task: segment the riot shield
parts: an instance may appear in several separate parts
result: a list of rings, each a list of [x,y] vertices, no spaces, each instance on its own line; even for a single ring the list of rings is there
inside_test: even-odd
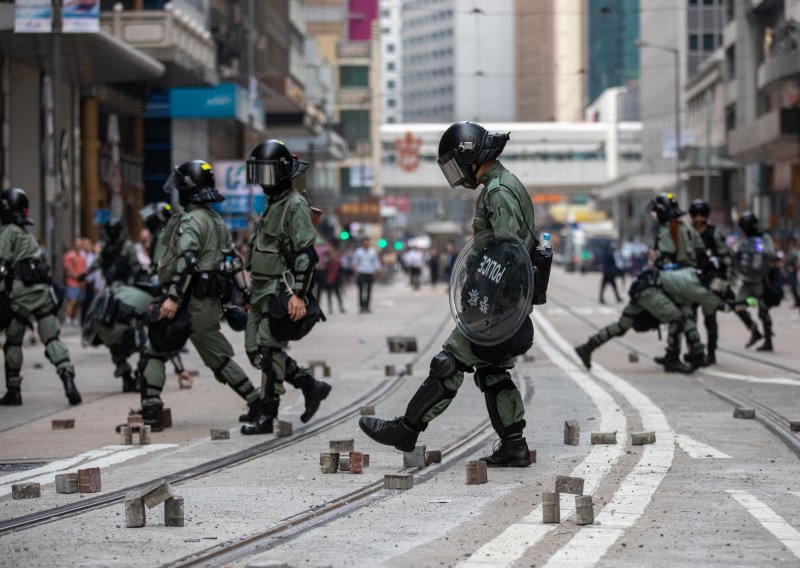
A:
[[[82,328],[82,346],[86,347],[98,344],[96,340],[99,327],[103,324],[103,319],[108,309],[109,303],[112,300],[110,292],[107,288],[97,294],[91,303],[84,318],[84,322]]]
[[[531,310],[534,282],[534,274],[529,252],[521,240],[513,236],[499,236],[490,231],[480,231],[465,247],[456,259],[451,276],[450,295],[451,312],[460,331],[473,343],[485,346],[493,346],[499,344],[513,336],[527,318]]]
[[[744,240],[737,249],[734,258],[733,271],[744,283],[755,283],[760,282],[766,275],[769,269],[769,263],[768,254],[764,251],[764,247],[762,239],[755,237],[751,237]]]

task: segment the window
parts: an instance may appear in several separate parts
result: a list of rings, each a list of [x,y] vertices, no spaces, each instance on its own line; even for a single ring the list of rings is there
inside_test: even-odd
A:
[[[715,40],[716,37],[715,34],[703,34],[703,49],[706,51],[713,51],[716,43]]]
[[[387,89],[394,89],[396,84],[394,80],[388,80],[387,83]]]
[[[698,50],[699,46],[699,39],[697,34],[690,34],[689,37],[689,50],[694,51]]]
[[[390,71],[394,71],[395,69],[395,63],[393,62],[388,62],[387,65],[387,70]]]
[[[365,110],[361,111],[353,110],[342,110],[340,114],[341,124],[359,141],[365,141],[369,139],[369,111]]]
[[[344,88],[363,87],[368,87],[369,83],[368,76],[368,66],[341,66],[339,71],[340,75],[340,86]]]
[[[387,44],[387,52],[390,53],[394,53],[395,51],[395,45],[393,44]]]
[[[395,108],[396,106],[396,100],[394,99],[388,99],[387,102],[387,106],[390,108]]]

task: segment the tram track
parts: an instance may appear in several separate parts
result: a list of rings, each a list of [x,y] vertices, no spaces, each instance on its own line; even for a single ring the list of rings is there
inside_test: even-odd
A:
[[[402,384],[406,371],[402,371],[395,376],[385,379],[371,391],[342,408],[312,424],[298,428],[290,438],[274,438],[228,455],[179,471],[91,498],[6,520],[0,522],[0,536],[32,528],[106,507],[123,502],[126,495],[146,488],[164,479],[172,485],[176,485],[263,457],[325,432],[359,415],[361,406],[374,405],[386,399]],[[427,341],[408,362],[413,365],[421,359],[441,335],[443,328],[452,320],[448,313]]]
[[[753,400],[729,389],[709,385],[707,381],[695,375],[688,375],[688,377],[698,383],[708,392],[735,407],[746,408],[752,408],[756,410],[756,419],[778,438],[800,459],[800,440],[797,434],[790,429],[790,420],[770,407]],[[800,371],[780,364],[765,360],[760,357],[754,357],[731,350],[718,347],[718,351],[722,351],[733,356],[800,376]],[[572,306],[551,297],[547,299],[573,316],[593,329],[598,330],[602,328],[583,315],[575,312]],[[652,354],[646,352],[619,338],[613,338],[616,342],[630,351],[647,358],[653,358]]]

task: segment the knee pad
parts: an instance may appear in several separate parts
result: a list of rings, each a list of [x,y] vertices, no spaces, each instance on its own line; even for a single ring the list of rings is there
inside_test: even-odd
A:
[[[225,369],[229,364],[232,360],[229,358],[225,358],[221,364],[217,368],[212,369],[215,379],[222,384],[226,384],[227,382],[223,373]]]
[[[476,383],[484,394],[485,402],[492,426],[501,438],[507,437],[513,434],[521,433],[525,425],[525,421],[523,420],[508,426],[503,425],[497,402],[497,398],[500,393],[504,391],[514,391],[518,390],[516,386],[511,379],[507,370],[495,367],[488,367],[476,370]],[[504,379],[490,386],[486,384],[489,376],[499,374],[505,375]]]
[[[458,373],[471,368],[460,362],[448,352],[442,351],[432,359],[428,376],[408,403],[405,415],[414,427],[421,430],[426,426],[422,419],[434,406],[445,400],[450,400],[455,397],[456,392],[445,387],[444,382]]]

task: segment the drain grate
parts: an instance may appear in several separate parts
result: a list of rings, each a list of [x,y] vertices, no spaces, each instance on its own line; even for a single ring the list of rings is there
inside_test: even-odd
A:
[[[5,463],[0,463],[0,472],[14,472],[23,471],[36,468],[44,465],[49,462],[9,462]]]

